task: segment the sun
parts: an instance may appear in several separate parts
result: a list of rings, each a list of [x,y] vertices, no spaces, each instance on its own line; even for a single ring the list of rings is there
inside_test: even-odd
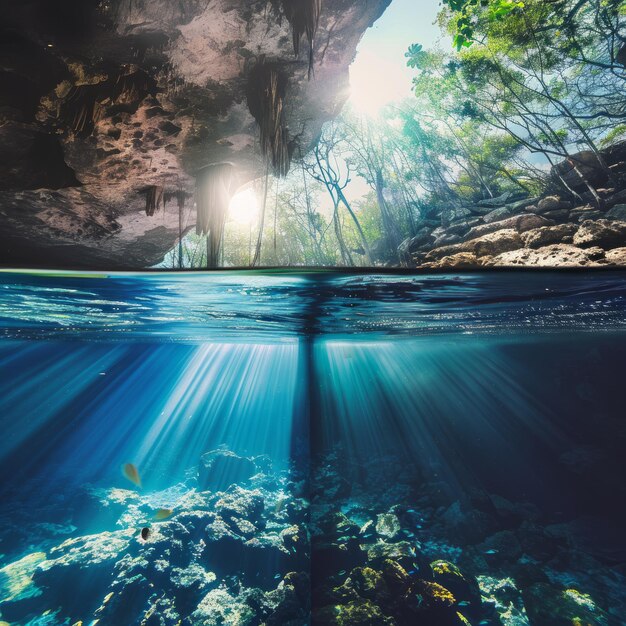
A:
[[[258,219],[259,211],[259,204],[255,193],[252,187],[248,187],[234,195],[229,206],[229,216],[231,220],[241,225],[246,226],[250,225]]]

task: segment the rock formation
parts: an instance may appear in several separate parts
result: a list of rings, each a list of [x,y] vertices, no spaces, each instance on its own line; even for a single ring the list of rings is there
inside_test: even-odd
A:
[[[422,228],[413,238],[405,240],[398,249],[406,265],[432,269],[458,268],[463,269],[492,266],[595,267],[626,264],[626,142],[609,147],[603,154],[612,171],[613,181],[607,180],[606,173],[599,171],[590,162],[585,171],[587,178],[598,186],[599,202],[576,180],[566,162],[556,165],[554,174],[567,179],[569,184],[578,195],[572,198],[549,188],[543,196],[533,198],[509,193],[466,206],[452,206],[435,215],[427,215]]]
[[[318,135],[323,123],[337,115],[348,93],[348,70],[363,32],[380,16],[391,0],[338,0],[324,2],[317,21],[317,1],[301,15],[296,3],[274,0],[183,0],[175,3],[164,0],[38,0],[15,4],[3,16],[0,45],[0,237],[2,241],[0,261],[3,265],[107,268],[145,267],[158,263],[179,237],[178,203],[167,201],[178,194],[193,198],[196,178],[205,167],[220,163],[234,163],[238,186],[264,173],[259,128],[250,109],[250,78],[261,62],[271,64],[283,80],[280,125],[283,164],[276,168],[284,172],[286,151],[307,150]],[[186,202],[182,227],[186,231],[196,223],[193,200]],[[311,58],[308,44],[294,57],[294,44],[305,38],[315,47]]]

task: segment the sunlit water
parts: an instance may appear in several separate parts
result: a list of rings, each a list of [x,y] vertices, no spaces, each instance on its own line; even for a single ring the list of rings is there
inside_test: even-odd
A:
[[[622,624],[625,607],[626,421],[626,281],[623,273],[568,274],[534,273],[418,276],[321,273],[154,275],[44,275],[0,273],[0,619],[12,624],[307,624],[312,601],[314,624],[457,624],[505,625],[565,623]],[[363,566],[383,572],[391,560],[404,570],[405,586],[394,603],[354,589]],[[442,559],[460,567],[476,594],[466,596],[429,564]],[[214,450],[243,457],[203,478],[201,455]],[[428,600],[422,581],[438,582],[456,594],[454,601]],[[120,468],[128,462],[136,465],[142,485],[131,483]],[[546,606],[558,595],[566,622],[550,621],[557,608]],[[349,611],[358,609],[371,621],[358,621]]]

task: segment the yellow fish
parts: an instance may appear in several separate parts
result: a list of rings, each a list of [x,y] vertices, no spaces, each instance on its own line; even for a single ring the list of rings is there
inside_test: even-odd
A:
[[[159,521],[164,520],[170,517],[173,513],[174,512],[170,509],[162,508],[163,509],[158,509],[154,516],[155,521]]]
[[[122,472],[125,477],[134,484],[139,487],[141,487],[141,479],[139,475],[138,471],[135,465],[131,463],[125,463],[122,468]]]

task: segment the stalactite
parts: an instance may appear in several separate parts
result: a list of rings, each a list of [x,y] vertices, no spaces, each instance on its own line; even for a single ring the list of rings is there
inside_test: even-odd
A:
[[[61,108],[60,117],[67,121],[68,125],[77,135],[86,136],[90,135],[98,121],[100,120],[104,111],[104,108],[99,101],[99,85],[78,85],[71,88]]]
[[[146,191],[146,212],[147,216],[153,216],[164,204],[164,189],[160,186],[150,186]]]
[[[213,165],[202,170],[197,179],[196,184],[197,217],[196,228],[197,234],[207,236],[207,267],[212,268],[217,267],[224,228],[226,214],[233,194],[234,184],[234,166],[229,163],[222,163]]]
[[[284,13],[292,28],[293,43],[295,56],[299,56],[302,38],[306,34],[309,46],[309,79],[313,71],[315,38],[317,33],[321,11],[322,0],[282,0],[282,5]]]
[[[262,58],[253,69],[250,75],[247,90],[247,100],[249,109],[259,125],[261,149],[262,154],[271,163],[274,173],[278,176],[286,176],[290,168],[292,154],[293,150],[289,140],[289,133],[284,120],[284,111],[288,80],[277,65],[267,62]]]

